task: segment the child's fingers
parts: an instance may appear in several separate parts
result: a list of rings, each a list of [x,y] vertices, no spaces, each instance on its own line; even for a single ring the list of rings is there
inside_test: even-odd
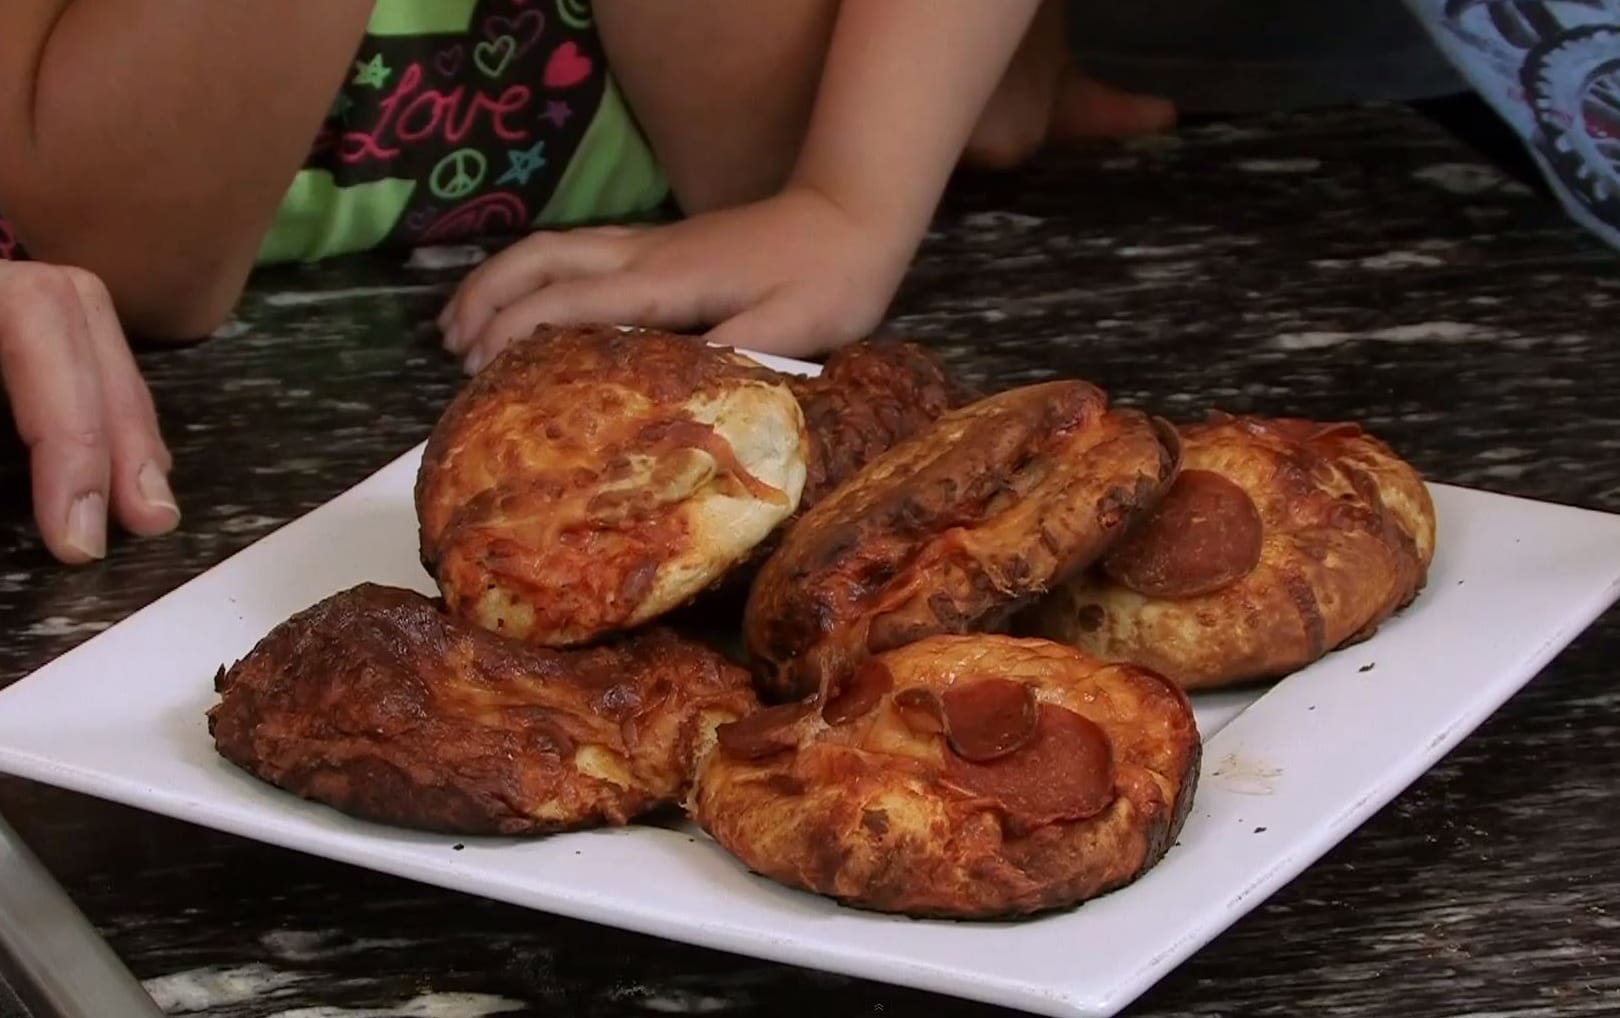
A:
[[[84,272],[73,277],[84,310],[90,344],[95,354],[101,386],[102,404],[110,456],[112,508],[123,525],[133,533],[148,536],[172,531],[181,516],[167,477],[173,461],[163,440],[150,394],[118,322],[106,287],[93,275]]]
[[[34,509],[41,536],[52,553],[62,561],[77,564],[104,557],[110,467],[96,360],[71,269],[37,265],[0,265],[0,368],[19,434],[30,448]]]
[[[461,282],[440,323],[446,349],[459,354],[469,348],[495,315],[532,293],[554,283],[583,276],[608,274],[622,269],[632,256],[634,231],[611,227],[596,229],[583,229],[565,233],[543,232],[529,236],[482,263]]]
[[[723,321],[707,332],[706,341],[717,345],[787,356],[806,356],[820,353],[839,345],[853,336],[845,337],[836,323],[827,319],[824,314],[784,291],[770,297]]]
[[[564,326],[591,323],[604,323],[676,330],[686,328],[697,319],[695,287],[680,287],[673,279],[630,271],[605,275],[584,277],[555,283],[516,301],[494,315],[480,331],[469,350],[464,365],[468,374],[475,374],[513,340],[531,334],[540,325]]]

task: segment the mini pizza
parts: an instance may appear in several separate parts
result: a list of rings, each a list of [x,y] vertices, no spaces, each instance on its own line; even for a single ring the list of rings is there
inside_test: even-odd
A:
[[[952,378],[937,355],[914,343],[889,340],[867,340],[839,348],[828,357],[819,376],[784,375],[804,412],[809,440],[806,480],[798,509],[718,584],[668,618],[670,622],[712,629],[735,629],[742,615],[751,587],[764,561],[776,550],[790,525],[877,456],[932,425],[943,413],[972,401],[968,389]]]
[[[1134,881],[1161,859],[1177,837],[1195,795],[1202,745],[1187,695],[1170,682],[1135,666],[1103,663],[1063,645],[1002,635],[939,636],[867,658],[835,697],[770,707],[718,729],[718,745],[700,768],[688,811],[717,842],[753,871],[787,886],[827,896],[852,906],[919,917],[974,919],[1008,918],[1069,907]]]
[[[549,645],[579,644],[653,620],[701,592],[739,562],[799,507],[809,451],[802,410],[783,378],[741,354],[708,345],[698,337],[605,328],[546,330],[511,346],[462,389],[442,416],[427,442],[416,487],[422,557],[452,612],[507,635]]]
[[[938,355],[915,343],[890,340],[868,340],[839,348],[827,357],[819,376],[791,376],[789,382],[805,414],[810,440],[807,480],[799,512],[807,511],[880,454],[931,426],[943,414],[973,401],[972,392],[952,377]]]
[[[1064,641],[1105,660],[1128,661],[1158,671],[1190,690],[1280,678],[1338,648],[1368,637],[1422,590],[1435,549],[1435,508],[1421,476],[1388,447],[1355,424],[1220,415],[1182,429],[1183,468],[1161,504],[1090,569],[1077,573],[1019,620],[1017,631]]]
[[[359,818],[407,828],[468,834],[533,835],[601,825],[619,825],[685,798],[695,766],[712,747],[717,725],[748,716],[757,707],[748,673],[706,647],[657,628],[588,649],[556,649],[521,643],[447,616],[432,600],[410,590],[366,584],[339,592],[285,620],[215,680],[220,698],[207,717],[220,756],[265,782]]]
[[[1104,392],[1083,381],[1058,381],[1001,392],[943,415],[934,424],[872,460],[794,522],[755,580],[744,615],[747,646],[767,699],[790,700],[810,695],[851,672],[863,658],[936,633],[980,632],[996,628],[1017,608],[1102,552],[1132,519],[1155,504],[1177,469],[1174,430],[1136,411],[1110,409]]]

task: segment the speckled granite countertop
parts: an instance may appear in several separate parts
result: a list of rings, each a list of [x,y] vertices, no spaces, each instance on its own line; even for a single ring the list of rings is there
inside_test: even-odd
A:
[[[1404,109],[1373,109],[1193,129],[1178,139],[1054,159],[1015,177],[960,182],[897,308],[896,325],[935,344],[963,374],[1000,386],[1066,373],[1092,378],[1124,401],[1147,400],[1193,415],[1207,406],[1360,418],[1438,480],[1620,511],[1620,345],[1610,329],[1620,291],[1620,260],[1568,225],[1557,210]],[[1620,656],[1620,618],[1611,612],[1436,768],[1330,854],[1162,982],[1130,1011],[1136,1015],[1568,1015],[1620,1013],[1620,772],[1614,663]],[[427,888],[22,782],[0,781],[0,805],[167,1011],[216,1018],[643,1014],[973,1016],[997,1013],[982,1006],[674,945]],[[380,259],[264,275],[226,335],[204,346],[143,357],[178,464],[176,484],[188,517],[178,535],[116,546],[107,563],[81,572],[55,568],[32,541],[22,457],[14,447],[0,455],[6,494],[0,518],[0,682],[15,679],[354,483],[422,439],[460,378],[428,327],[454,276]]]

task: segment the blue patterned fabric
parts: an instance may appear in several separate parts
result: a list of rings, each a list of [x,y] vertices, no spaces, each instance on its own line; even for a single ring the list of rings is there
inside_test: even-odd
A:
[[[1511,125],[1525,143],[1569,214],[1612,246],[1620,249],[1620,0],[1404,0],[1441,51],[1475,91]]]

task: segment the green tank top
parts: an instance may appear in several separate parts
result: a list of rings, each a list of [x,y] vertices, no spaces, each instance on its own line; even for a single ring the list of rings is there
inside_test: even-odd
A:
[[[309,261],[374,248],[449,243],[477,236],[636,218],[656,210],[668,193],[667,183],[608,72],[587,0],[377,0],[363,41],[304,166],[292,182],[259,251],[259,264]]]

